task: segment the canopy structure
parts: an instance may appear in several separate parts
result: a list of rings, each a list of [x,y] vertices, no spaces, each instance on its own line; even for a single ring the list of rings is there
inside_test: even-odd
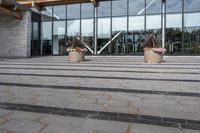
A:
[[[0,14],[2,14],[14,17],[18,20],[20,20],[22,19],[22,15],[21,15],[20,11],[27,10],[32,11],[28,8],[34,7],[38,9],[39,10],[42,6],[55,5],[64,4],[81,3],[86,3],[91,2],[95,5],[93,6],[97,6],[97,0],[0,0]]]

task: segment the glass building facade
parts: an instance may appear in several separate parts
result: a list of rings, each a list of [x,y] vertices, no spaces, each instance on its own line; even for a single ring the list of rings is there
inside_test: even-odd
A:
[[[32,55],[65,55],[67,54],[65,50],[69,41],[74,37],[77,37],[91,49],[86,54],[116,55],[133,55],[142,53],[142,48],[139,42],[142,36],[145,31],[153,32],[159,40],[164,42],[164,45],[167,50],[167,54],[196,54],[200,53],[200,0],[100,0],[98,6],[96,7],[91,3],[70,4],[66,5],[46,6],[41,9],[41,15],[39,21],[32,19]]]

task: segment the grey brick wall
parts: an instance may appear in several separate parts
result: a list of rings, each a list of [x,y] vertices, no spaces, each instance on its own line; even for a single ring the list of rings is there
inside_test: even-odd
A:
[[[30,45],[31,39],[31,13],[27,12],[24,12],[23,15],[23,20],[19,21],[12,17],[7,16],[3,15],[0,15],[0,57],[30,57],[30,53],[31,43]]]

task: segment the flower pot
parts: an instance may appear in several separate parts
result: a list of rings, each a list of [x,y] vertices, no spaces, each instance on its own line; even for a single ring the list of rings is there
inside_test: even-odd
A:
[[[152,50],[154,49],[150,48],[144,48],[144,62],[147,63],[159,63],[163,62],[163,53],[161,52],[156,52]]]
[[[69,62],[79,62],[84,61],[84,52],[79,51],[81,52],[74,51],[70,51],[69,54],[68,59],[69,57]]]

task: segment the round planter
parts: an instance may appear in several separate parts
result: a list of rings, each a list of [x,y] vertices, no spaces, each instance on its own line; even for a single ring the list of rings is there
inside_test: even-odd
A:
[[[69,57],[69,62],[79,62],[84,61],[84,53],[83,52],[71,51],[69,53],[68,59]]]
[[[159,52],[155,52],[151,49],[153,48],[144,48],[144,62],[147,63],[159,63],[163,62],[163,53]]]

